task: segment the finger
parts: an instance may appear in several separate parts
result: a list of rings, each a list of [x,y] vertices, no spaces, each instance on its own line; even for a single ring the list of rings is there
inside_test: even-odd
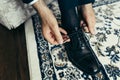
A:
[[[89,32],[92,34],[95,34],[95,25],[96,21],[95,17],[91,18],[92,19],[89,18],[86,20],[88,25]]]
[[[59,44],[56,39],[53,33],[52,32],[49,38],[49,42],[54,45],[58,45]]]
[[[60,44],[64,43],[63,42],[63,39],[58,26],[59,25],[51,27],[51,29],[54,34],[56,41]]]
[[[60,32],[63,34],[67,34],[67,31],[66,31],[62,28],[59,27]]]
[[[63,43],[69,42],[70,40],[69,36],[67,35],[63,35]]]
[[[85,23],[84,22],[82,19],[80,22],[80,26],[81,26]]]
[[[85,32],[89,32],[89,30],[86,23],[83,21],[81,21],[81,26]]]
[[[50,44],[54,45],[58,45],[59,43],[55,41],[49,41]]]
[[[44,38],[51,44],[53,45],[57,45],[60,44],[56,41],[55,37],[52,32],[48,33],[43,33]],[[49,31],[48,30],[48,32],[49,32]]]
[[[84,31],[86,32],[90,32],[91,34],[95,34],[94,24],[96,24],[94,22],[90,23],[92,21],[85,22],[84,20],[81,25],[82,25]],[[86,24],[87,23],[89,24]]]
[[[89,30],[87,26],[86,26],[82,29],[86,32],[89,32]]]
[[[94,25],[93,25],[89,23],[88,25],[88,29],[91,34],[95,34],[95,30]]]
[[[81,21],[80,25],[81,25],[82,28],[86,27],[88,25],[84,22],[86,21]]]
[[[42,26],[42,33],[45,39],[51,44],[55,45],[59,44],[56,40],[55,42],[55,38],[52,32],[51,33],[51,29],[47,26],[45,24],[43,28]]]
[[[70,42],[70,39],[68,39],[63,42],[63,43]]]
[[[64,41],[65,40],[70,39],[68,35],[62,35]]]

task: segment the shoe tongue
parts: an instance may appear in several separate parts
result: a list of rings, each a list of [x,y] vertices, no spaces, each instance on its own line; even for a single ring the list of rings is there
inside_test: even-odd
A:
[[[73,36],[76,32],[78,34],[82,32],[81,28],[79,26],[75,27],[67,28],[67,30],[66,30],[68,34],[69,36],[69,34],[72,35],[73,33]]]
[[[75,27],[75,28],[68,31],[68,35],[69,37],[72,36],[70,37],[77,36],[78,36],[79,39],[82,35],[83,36],[84,33],[82,29],[77,27]]]
[[[85,40],[86,40],[85,37],[83,30],[81,29],[77,30],[76,28],[76,31],[75,31],[70,34],[67,35],[70,37],[70,38],[72,46],[76,49],[84,50],[82,51],[84,52],[88,52]]]

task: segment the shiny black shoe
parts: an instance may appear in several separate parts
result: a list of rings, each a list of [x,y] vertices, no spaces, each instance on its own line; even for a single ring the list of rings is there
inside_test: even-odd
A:
[[[93,75],[99,72],[100,70],[101,65],[97,59],[97,56],[96,58],[95,54],[91,48],[88,40],[85,36],[83,31],[79,29],[80,30],[76,30],[74,33],[70,34],[69,33],[69,37],[71,41],[67,43],[63,44],[65,45],[65,49],[66,49],[69,60],[78,68],[84,72],[88,74]]]
[[[75,7],[71,7],[67,8],[69,7],[66,8],[66,6],[68,3],[64,0],[58,0],[59,5],[61,13],[62,27],[62,28],[66,30],[71,41],[67,43],[64,44],[65,48],[67,52],[68,58],[71,62],[74,65],[79,69],[85,73],[89,75],[94,79],[92,80],[96,80],[95,78],[97,77],[94,77],[98,74],[99,74],[103,77],[102,78],[97,80],[101,80],[109,80],[109,79],[106,73],[104,68],[98,59],[91,47],[87,38],[82,29],[79,25],[80,25],[80,19],[78,18],[77,11]]]
[[[105,71],[103,66],[102,65],[99,61],[91,47],[87,38],[86,37],[86,36],[82,30],[83,29],[77,29],[76,27],[76,31],[74,33],[70,34],[69,35],[71,41],[67,43],[63,44],[65,45],[65,48],[67,52],[68,58],[72,63],[74,65],[79,69],[83,71],[85,73],[89,75],[94,76],[97,74],[101,74],[102,75],[102,79],[98,79],[101,80],[109,80],[109,79]]]

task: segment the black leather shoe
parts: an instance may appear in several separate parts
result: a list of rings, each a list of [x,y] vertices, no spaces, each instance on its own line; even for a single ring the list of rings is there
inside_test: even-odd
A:
[[[77,29],[76,27],[76,31],[74,33],[70,34],[69,35],[71,41],[67,43],[63,44],[65,45],[65,48],[67,52],[68,58],[72,63],[74,65],[85,73],[89,75],[93,75],[92,76],[97,74],[100,73],[102,74],[103,78],[100,80],[109,80],[109,79],[102,65],[99,61],[91,47],[87,38],[86,37],[86,36],[82,30],[83,29]]]
[[[71,41],[67,43],[63,44],[65,45],[65,49],[66,49],[69,60],[78,68],[84,72],[91,75],[98,73],[100,70],[101,65],[97,59],[94,53],[89,44],[89,42],[87,38],[85,37],[84,32],[81,31],[83,30],[78,29],[80,30],[76,30],[74,33],[70,34],[69,35]]]
[[[96,74],[101,73],[102,77],[103,76],[101,80],[109,80],[109,79],[104,69],[104,68],[96,56],[90,45],[88,40],[85,35],[82,29],[79,25],[80,24],[79,21],[80,21],[76,12],[78,11],[74,8],[72,8],[66,9],[65,7],[67,3],[64,2],[64,0],[62,0],[62,3],[61,0],[58,0],[61,13],[62,27],[63,28],[68,32],[69,37],[71,41],[67,43],[63,44],[65,45],[65,48],[67,52],[68,58],[72,63],[74,65],[85,73],[92,76],[94,80]]]

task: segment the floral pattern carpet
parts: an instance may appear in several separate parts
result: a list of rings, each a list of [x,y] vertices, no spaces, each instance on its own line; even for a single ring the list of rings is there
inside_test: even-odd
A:
[[[93,6],[95,11],[97,21],[96,28],[96,35],[94,36],[87,34],[87,36],[90,42],[91,46],[95,52],[98,58],[103,65],[110,79],[111,80],[120,80],[120,4],[120,0],[97,0]],[[51,45],[46,41],[45,40],[42,35],[41,28],[40,17],[39,19],[38,15],[35,15],[31,18],[33,19],[35,36],[36,38],[38,55],[39,59],[40,67],[42,76],[42,80],[92,80],[90,76],[85,74],[74,66],[68,59],[63,45]],[[57,3],[55,0],[53,0],[48,6],[52,9],[55,14],[55,16],[58,18],[56,19],[60,19],[60,14]],[[98,78],[96,78],[96,80],[101,80]]]

